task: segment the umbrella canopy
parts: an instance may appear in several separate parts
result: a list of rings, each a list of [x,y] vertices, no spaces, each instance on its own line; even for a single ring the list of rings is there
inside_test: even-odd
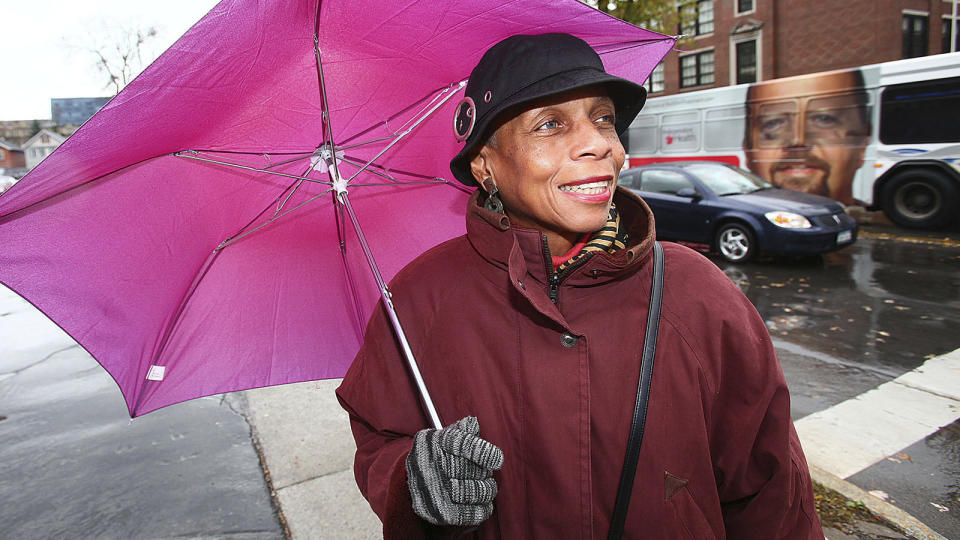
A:
[[[0,198],[0,280],[45,313],[97,359],[117,381],[132,416],[195,397],[257,387],[342,376],[360,345],[363,327],[380,294],[337,192],[346,190],[385,279],[430,246],[463,233],[467,190],[453,179],[447,164],[460,148],[452,133],[453,110],[471,69],[489,46],[515,33],[569,32],[586,40],[600,53],[608,72],[642,83],[675,40],[622,22],[575,1],[529,0],[521,3],[333,0],[292,2],[223,0],[50,156]]]

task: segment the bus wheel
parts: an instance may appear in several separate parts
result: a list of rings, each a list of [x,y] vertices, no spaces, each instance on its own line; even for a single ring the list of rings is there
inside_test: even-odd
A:
[[[956,185],[942,173],[928,169],[913,169],[898,173],[885,188],[883,210],[889,219],[902,227],[920,229],[936,229],[948,225],[952,220],[960,201]]]
[[[717,233],[715,241],[716,248],[724,259],[731,262],[744,262],[749,260],[754,254],[756,250],[755,236],[748,226],[738,223],[728,223],[720,228]]]

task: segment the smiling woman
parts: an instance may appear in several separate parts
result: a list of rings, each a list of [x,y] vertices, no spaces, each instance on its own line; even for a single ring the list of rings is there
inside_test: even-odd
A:
[[[526,110],[502,124],[497,130],[494,144],[484,144],[471,162],[471,171],[477,182],[490,178],[498,190],[508,216],[514,225],[538,229],[546,235],[551,253],[558,254],[567,253],[582,237],[600,229],[606,223],[617,177],[626,156],[615,132],[615,105],[602,87],[592,86],[536,100]]]
[[[675,244],[663,245],[663,317],[656,340],[656,363],[644,420],[635,415],[642,354],[653,280],[654,225],[651,210],[640,198],[617,186],[625,152],[618,138],[641,109],[646,93],[638,84],[607,74],[600,58],[586,42],[568,34],[514,35],[489,49],[474,69],[453,120],[455,136],[466,144],[450,163],[458,181],[478,188],[467,205],[467,234],[429,250],[397,274],[390,288],[404,293],[390,299],[406,320],[407,334],[439,413],[453,422],[443,429],[423,429],[425,419],[406,373],[384,309],[371,317],[362,347],[337,393],[349,414],[358,448],[354,466],[358,485],[384,524],[384,538],[450,537],[448,526],[475,526],[478,538],[547,538],[620,536],[657,538],[821,538],[807,468],[790,417],[788,393],[765,326],[754,308],[722,272],[699,254]],[[633,485],[623,484],[629,512],[618,495],[632,425],[644,426],[640,462]]]

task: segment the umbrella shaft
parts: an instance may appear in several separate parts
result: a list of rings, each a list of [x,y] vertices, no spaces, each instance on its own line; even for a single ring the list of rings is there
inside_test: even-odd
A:
[[[439,429],[443,427],[406,337],[392,302],[391,294],[380,272],[349,200],[348,195],[345,191],[338,193],[338,199],[346,211],[352,223],[362,249],[380,290],[383,303],[396,334],[413,377],[420,392],[423,402],[434,428]]]

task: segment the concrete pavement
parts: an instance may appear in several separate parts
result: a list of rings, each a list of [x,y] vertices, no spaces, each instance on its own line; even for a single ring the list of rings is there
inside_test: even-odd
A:
[[[334,392],[340,380],[328,380],[256,389],[236,394],[230,397],[246,415],[251,425],[253,437],[261,452],[261,460],[272,489],[272,493],[291,537],[297,539],[332,538],[373,539],[381,537],[381,523],[357,489],[352,470],[355,447],[346,412],[338,405]]]

